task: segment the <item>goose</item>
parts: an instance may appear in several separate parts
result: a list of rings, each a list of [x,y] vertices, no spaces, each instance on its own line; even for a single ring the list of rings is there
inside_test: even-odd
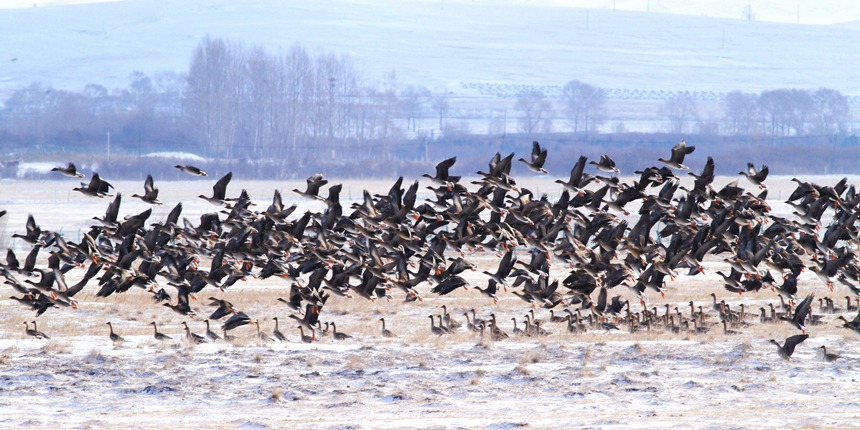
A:
[[[81,187],[77,187],[73,188],[74,191],[78,191],[87,196],[100,198],[113,196],[109,194],[110,189],[115,188],[109,183],[101,179],[97,173],[93,173],[91,180],[88,185],[81,184]]]
[[[39,244],[42,233],[41,230],[36,223],[34,218],[31,213],[28,217],[26,224],[26,233],[22,235],[16,233],[12,235],[13,238],[17,238],[21,239],[30,244],[36,245]]]
[[[804,341],[810,336],[806,334],[801,334],[799,335],[794,335],[789,337],[785,340],[784,345],[780,345],[776,340],[771,339],[770,342],[777,346],[777,351],[780,357],[786,360],[790,360],[791,355],[793,354],[796,346]]]
[[[592,161],[588,163],[596,166],[599,170],[610,173],[611,172],[620,173],[620,170],[615,167],[615,162],[607,155],[602,155],[599,162]]]
[[[793,316],[781,316],[780,319],[789,322],[795,327],[801,330],[804,334],[806,333],[805,326],[805,322],[810,312],[812,302],[814,298],[814,294],[810,294],[796,307]]]
[[[670,159],[666,160],[662,158],[657,159],[672,168],[680,170],[688,170],[690,169],[682,164],[686,155],[691,154],[695,150],[695,146],[687,147],[684,139],[672,149]]]
[[[397,337],[396,335],[386,328],[385,323],[385,319],[383,318],[379,318],[382,323],[382,328],[381,333],[383,337],[388,338],[393,338]]]
[[[116,344],[117,343],[121,343],[125,342],[125,339],[121,336],[115,333],[113,329],[111,321],[106,323],[108,325],[110,330],[109,337],[112,342]]]
[[[132,194],[132,197],[137,198],[141,200],[146,203],[156,205],[163,205],[163,203],[157,199],[158,194],[159,190],[156,188],[154,188],[154,182],[152,176],[148,175],[145,181],[144,188],[144,195]]]
[[[467,327],[470,331],[477,332],[481,329],[477,326],[471,322],[469,316],[468,312],[464,312],[463,314],[465,317],[467,321]]]
[[[443,311],[442,316],[446,326],[453,331],[455,331],[461,327],[461,324],[453,320],[447,312],[447,308],[446,305],[442,305],[441,307]]]
[[[208,343],[207,337],[191,332],[189,327],[185,321],[182,321],[182,325],[184,326],[186,333],[186,339],[191,342],[197,344]]]
[[[440,336],[446,333],[444,329],[435,325],[435,318],[432,314],[427,317],[430,318],[431,324],[431,331],[432,333]]]
[[[841,357],[840,356],[840,355],[833,353],[828,353],[826,349],[826,346],[823,345],[819,347],[822,349],[823,353],[823,358],[828,362],[834,362]]]
[[[768,166],[764,165],[758,171],[752,163],[747,163],[747,172],[742,171],[737,174],[742,175],[746,177],[753,185],[757,186],[761,189],[766,189],[767,187],[763,183],[767,177],[769,172]]]
[[[156,322],[151,322],[151,326],[152,324],[154,328],[154,338],[159,341],[170,340],[173,338],[169,336],[158,331]]]
[[[297,326],[297,327],[300,331],[300,338],[302,342],[310,344],[316,340],[314,331],[315,330],[311,329],[312,336],[307,336],[304,334],[304,330],[302,326]]]
[[[205,320],[206,328],[206,332],[205,334],[207,338],[213,341],[219,340],[222,338],[210,329],[210,324],[209,319]]]
[[[331,322],[332,328],[332,334],[334,339],[339,340],[344,340],[352,338],[352,336],[342,332],[338,332],[337,329],[335,322]]]
[[[50,337],[40,331],[37,330],[35,321],[33,322],[34,326],[32,330],[29,327],[29,323],[25,322],[24,321],[25,327],[25,334],[36,338],[37,339],[50,339]]]
[[[259,322],[256,320],[254,320],[254,326],[255,324],[257,331],[257,335],[256,333],[257,338],[265,342],[271,342],[275,341],[270,336],[263,332],[261,330]]]
[[[723,327],[723,334],[726,335],[735,335],[740,334],[740,332],[733,330],[728,329],[727,327],[728,321],[723,319],[722,323]]]
[[[557,180],[554,182],[561,184],[563,188],[571,193],[581,196],[584,195],[582,189],[591,182],[595,180],[594,176],[583,172],[587,159],[585,156],[581,156],[571,171],[569,180],[565,182],[561,180]]]
[[[66,176],[71,177],[84,178],[84,174],[78,172],[76,167],[73,163],[69,162],[66,168],[59,167],[55,167],[50,170],[52,171],[56,171]]]
[[[286,341],[286,336],[280,331],[278,326],[279,322],[277,317],[272,317],[275,322],[275,328],[273,332],[274,335],[276,340],[283,341],[281,342]]]
[[[525,163],[528,168],[533,172],[546,174],[549,172],[543,168],[547,155],[547,151],[544,147],[542,150],[538,141],[533,141],[533,146],[531,154],[531,161],[528,161],[521,157],[518,161]]]
[[[175,165],[174,167],[186,173],[193,175],[206,177],[207,175],[205,172],[198,168],[190,165]]]
[[[322,174],[316,174],[306,179],[307,186],[304,192],[297,189],[292,190],[301,196],[306,199],[311,200],[317,200],[319,196],[318,194],[320,188],[328,183],[328,181],[324,179]]]
[[[510,318],[513,322],[513,332],[514,336],[532,336],[523,330],[518,328],[516,318]]]
[[[226,200],[226,188],[228,184],[232,178],[232,172],[228,172],[227,174],[217,181],[213,188],[213,193],[212,197],[208,197],[203,195],[199,195],[198,197],[207,201],[212,204],[216,206],[223,206],[227,205]]]
[[[436,165],[436,177],[426,174],[422,176],[429,179],[434,185],[447,187],[448,191],[453,190],[453,185],[460,180],[460,176],[450,176],[448,171],[456,162],[456,157],[452,157],[441,162]]]

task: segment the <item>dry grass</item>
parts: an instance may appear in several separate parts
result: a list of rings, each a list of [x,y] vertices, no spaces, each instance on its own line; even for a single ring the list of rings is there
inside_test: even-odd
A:
[[[269,400],[276,403],[281,402],[285,400],[284,395],[282,391],[279,387],[273,387],[268,397]]]
[[[544,353],[536,348],[526,350],[523,354],[522,353],[519,359],[519,364],[524,365],[524,364],[537,363],[541,361],[544,357]]]
[[[71,348],[69,344],[62,340],[58,340],[52,339],[47,341],[41,349],[43,353],[50,354],[61,354],[68,353]]]

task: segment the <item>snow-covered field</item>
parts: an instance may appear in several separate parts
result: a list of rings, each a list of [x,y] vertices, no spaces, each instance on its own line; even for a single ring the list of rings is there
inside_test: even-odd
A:
[[[850,96],[860,95],[860,56],[856,55],[860,15],[860,4],[849,0],[803,2],[765,1],[599,0],[582,1],[452,0],[309,0],[237,2],[226,0],[187,0],[179,2],[140,0],[98,2],[48,1],[34,9],[29,1],[12,0],[0,3],[0,44],[5,47],[0,62],[0,98],[36,80],[59,88],[79,91],[90,82],[112,88],[127,87],[129,74],[137,69],[151,76],[161,71],[187,71],[192,52],[204,34],[261,46],[273,52],[298,42],[307,47],[351,55],[375,79],[395,68],[402,84],[423,85],[431,89],[443,88],[463,96],[485,96],[468,85],[519,85],[558,86],[575,79],[605,88],[645,91],[673,90],[725,92],[737,89],[752,92],[778,88],[834,88]],[[744,8],[751,3],[753,20],[748,22]]]
[[[799,346],[791,362],[781,360],[768,339],[782,340],[796,331],[787,324],[758,324],[757,308],[780,302],[770,290],[740,296],[726,292],[714,271],[729,269],[719,258],[706,262],[707,274],[670,281],[666,297],[652,296],[649,306],[675,308],[688,315],[690,299],[709,310],[712,292],[735,308],[745,303],[749,325],[733,336],[723,335],[714,312],[710,310],[708,335],[674,333],[657,328],[643,334],[593,329],[584,334],[568,334],[562,324],[543,323],[550,336],[487,342],[464,330],[447,337],[432,336],[426,316],[438,314],[443,303],[464,324],[462,313],[474,308],[480,318],[495,313],[502,329],[512,332],[512,317],[521,322],[530,307],[511,294],[503,294],[498,306],[471,289],[439,298],[422,287],[425,302],[403,303],[400,295],[388,304],[333,297],[325,308],[320,321],[334,321],[354,338],[340,343],[328,337],[309,345],[302,343],[285,307],[274,299],[289,293],[283,280],[251,281],[222,292],[215,290],[202,294],[226,299],[261,322],[264,331],[273,331],[272,317],[280,317],[288,342],[261,345],[250,325],[236,330],[237,342],[193,346],[183,340],[182,318],[153,301],[141,289],[103,299],[94,297],[94,284],[79,294],[80,309],[50,310],[38,319],[39,329],[53,337],[45,342],[25,338],[22,322],[34,320],[32,313],[8,298],[14,292],[4,284],[0,289],[0,428],[485,428],[846,428],[860,426],[858,394],[860,339],[834,322],[837,315],[853,316],[846,312],[823,316],[825,324],[810,327],[811,338]],[[44,229],[62,230],[69,240],[103,213],[109,201],[84,198],[69,192],[76,180],[42,182],[2,181],[0,209],[6,209],[4,238],[22,229],[29,212]],[[166,205],[153,212],[152,222],[163,218],[177,200],[184,203],[183,215],[192,220],[216,208],[194,196],[209,193],[213,180],[155,182]],[[288,199],[300,182],[246,182],[235,180],[227,189],[230,196],[245,187],[260,206],[267,205],[273,189],[280,188]],[[800,293],[832,297],[843,310],[847,292],[840,287],[832,294],[814,274],[807,272],[800,276]],[[361,182],[345,182],[344,199],[358,196],[362,188],[385,193],[391,181]],[[492,254],[469,256],[481,268],[467,277],[475,286],[486,282],[480,270],[492,270],[499,262]],[[793,188],[790,178],[769,178],[772,198]],[[522,179],[521,185],[551,193],[557,186],[548,179]],[[107,320],[128,340],[116,347],[107,339]],[[142,182],[114,182],[125,197],[142,190]],[[125,198],[120,216],[140,212],[148,207]],[[825,363],[818,348],[822,344],[843,357],[835,363]],[[152,338],[152,320],[175,341],[157,342]],[[384,317],[397,339],[381,338],[379,318]],[[772,200],[775,214],[788,217],[791,207]],[[202,299],[192,305],[202,317],[212,311]],[[201,320],[187,320],[195,333],[205,330]],[[816,177],[816,183],[832,185],[839,177]],[[550,276],[563,276],[565,267],[557,263]],[[536,316],[547,322],[550,313],[540,309]],[[736,178],[718,178],[718,186]],[[631,297],[623,288],[612,293]],[[631,299],[633,312],[641,306]]]

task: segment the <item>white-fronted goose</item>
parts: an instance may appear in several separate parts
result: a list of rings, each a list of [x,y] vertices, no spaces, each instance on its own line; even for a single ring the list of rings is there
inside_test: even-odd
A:
[[[776,340],[771,339],[770,342],[777,346],[778,350],[777,351],[780,357],[786,360],[790,360],[791,355],[793,354],[796,346],[804,341],[810,336],[806,334],[802,334],[800,335],[795,335],[788,337],[785,341],[784,345],[780,345]]]
[[[193,175],[206,177],[208,175],[200,169],[196,167],[189,165],[175,165],[174,167],[184,172]]]
[[[25,325],[25,333],[26,335],[34,337],[38,339],[50,339],[50,337],[40,331],[37,330],[35,321],[33,322],[34,326],[32,330],[29,327],[29,323],[25,321],[24,323]]]
[[[121,336],[120,335],[115,333],[113,329],[111,321],[106,323],[109,327],[110,331],[109,336],[110,340],[114,343],[121,343],[125,342],[125,339]]]
[[[151,322],[151,326],[152,324],[154,328],[154,337],[157,341],[172,340],[172,337],[169,336],[158,331],[156,322]]]
[[[384,318],[380,318],[381,323],[382,321],[382,326],[381,333],[383,337],[388,338],[392,338],[396,337],[396,335],[386,328],[385,320]]]
[[[50,170],[55,171],[60,173],[66,176],[71,177],[84,178],[84,174],[77,171],[76,167],[73,163],[69,162],[67,168],[55,167]]]

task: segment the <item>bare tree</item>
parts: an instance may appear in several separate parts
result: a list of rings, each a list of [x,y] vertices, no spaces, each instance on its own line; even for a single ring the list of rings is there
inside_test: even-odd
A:
[[[583,131],[587,132],[596,128],[603,120],[603,111],[606,99],[605,91],[603,90],[581,82],[577,80],[572,80],[566,84],[562,91],[562,100],[572,126],[574,133],[579,132],[581,124],[583,127]]]
[[[235,52],[222,39],[211,39],[207,34],[198,45],[193,54],[189,71],[185,102],[186,109],[197,125],[199,137],[203,144],[212,154],[229,157],[237,120],[236,116],[237,104],[235,98],[238,85],[235,74],[240,62]]]
[[[439,131],[443,130],[443,121],[447,114],[449,107],[448,95],[446,91],[442,90],[434,95],[432,99],[432,106],[434,110],[438,115],[439,119]]]
[[[429,96],[430,92],[426,87],[408,85],[405,90],[401,92],[401,96],[403,99],[404,108],[408,121],[408,125],[414,133],[417,129],[417,122],[419,122],[421,118],[421,114],[425,102]]]
[[[542,91],[534,89],[521,90],[517,95],[517,100],[514,108],[523,112],[523,117],[521,117],[521,130],[527,134],[531,134],[537,131],[538,127],[543,121],[545,129],[547,126],[543,120],[551,114],[551,103],[546,98]]]
[[[828,134],[842,132],[844,128],[844,122],[848,117],[850,110],[847,97],[837,90],[829,89],[821,87],[812,94],[815,105],[816,127],[816,132],[822,134]]]
[[[787,107],[789,112],[789,126],[795,130],[795,135],[800,135],[804,133],[806,124],[811,116],[813,116],[815,107],[815,103],[809,91],[802,89],[789,89],[790,94],[789,103]]]
[[[679,92],[671,97],[664,103],[663,109],[670,122],[670,132],[679,134],[684,132],[686,124],[697,117],[697,107],[696,102],[692,95],[688,92]]]
[[[789,90],[785,89],[778,89],[774,90],[763,91],[758,98],[758,108],[762,115],[762,121],[768,133],[772,136],[783,136],[787,134],[789,129],[789,118],[790,114],[787,107],[790,103],[791,94]]]
[[[738,90],[726,93],[725,100],[725,112],[729,123],[730,133],[738,135],[747,135],[752,134],[757,112],[757,95],[744,93]]]

